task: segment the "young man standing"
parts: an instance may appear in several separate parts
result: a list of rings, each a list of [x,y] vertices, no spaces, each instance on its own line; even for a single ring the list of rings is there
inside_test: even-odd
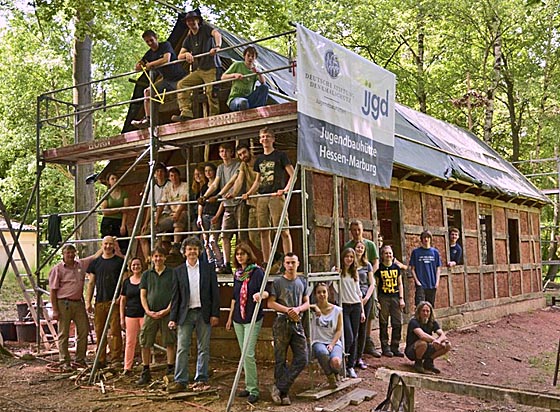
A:
[[[261,145],[264,153],[258,156],[255,162],[254,169],[256,173],[255,181],[249,190],[242,196],[244,200],[256,193],[267,196],[257,197],[257,211],[258,227],[261,228],[260,235],[264,262],[268,262],[271,256],[271,245],[270,230],[264,228],[271,227],[271,220],[273,228],[279,226],[281,217],[285,202],[284,194],[288,191],[294,176],[294,169],[286,153],[274,149],[275,134],[266,127],[259,131]],[[283,229],[281,235],[284,254],[292,251],[292,239],[289,229]],[[287,215],[282,227],[290,226]]]
[[[285,254],[283,263],[285,271],[283,275],[274,279],[268,302],[268,307],[276,311],[277,315],[273,325],[275,368],[275,382],[271,387],[271,396],[274,403],[280,405],[290,405],[291,401],[288,394],[290,388],[297,377],[306,366],[308,361],[308,353],[306,337],[302,322],[302,314],[309,309],[309,299],[306,292],[307,286],[305,280],[298,277],[297,272],[299,261],[295,254],[289,252]],[[292,362],[290,366],[287,365],[287,352],[289,347],[292,351]]]
[[[157,227],[156,230],[159,233],[182,232],[185,230],[188,220],[188,214],[186,204],[174,204],[169,206],[170,210],[170,214],[162,217],[164,211],[166,206],[158,206],[154,222]],[[179,169],[172,167],[169,171],[170,184],[164,188],[161,199],[161,203],[185,202],[188,201],[189,189],[187,183],[181,181],[181,177]],[[182,237],[180,234],[175,234],[173,248],[178,251]]]
[[[177,88],[182,89],[209,83],[213,82],[217,80],[217,69],[221,67],[221,62],[217,53],[222,44],[222,37],[219,31],[204,23],[199,8],[187,13],[185,17],[186,23],[189,30],[183,42],[181,50],[179,54],[179,59],[185,59],[192,68],[189,74],[178,82]],[[172,121],[177,122],[190,120],[194,117],[192,108],[193,104],[193,89],[178,93],[177,100],[181,114],[172,116]],[[213,86],[206,86],[206,94],[209,103],[211,116],[219,114],[219,103],[217,98],[213,94]],[[208,53],[210,54],[198,58],[197,55]]]
[[[157,73],[162,76],[162,80],[157,82],[154,87],[158,93],[173,91],[177,89],[177,82],[183,78],[186,74],[181,64],[176,64],[170,65],[156,69],[167,63],[177,60],[177,56],[170,42],[165,42],[159,43],[157,34],[151,30],[146,30],[142,35],[142,37],[150,49],[144,55],[141,60],[137,62],[135,69],[136,71],[157,69]],[[144,103],[145,117],[140,120],[132,120],[131,125],[142,128],[148,127],[150,123],[150,86],[144,90],[145,98]]]
[[[363,237],[363,230],[364,232],[363,223],[359,220],[355,219],[350,222],[350,232],[352,239],[344,245],[343,249],[352,248],[353,250],[358,242],[362,242],[366,247],[366,255],[369,263],[371,263],[373,272],[375,273],[379,266],[379,259],[378,250],[375,243],[372,241]],[[376,349],[372,339],[371,338],[370,333],[372,329],[372,323],[376,313],[376,305],[375,303],[377,300],[375,291],[373,297],[374,303],[371,307],[370,313],[365,315],[367,316],[366,325],[366,336],[365,353],[377,358],[381,357],[380,352]]]
[[[432,240],[432,235],[430,231],[426,230],[420,234],[421,246],[413,250],[409,263],[416,286],[415,295],[415,305],[417,305],[422,301],[428,301],[433,309],[434,305],[436,292],[439,285],[441,261],[439,251],[435,248],[431,246]]]
[[[398,264],[394,261],[392,248],[389,246],[383,246],[381,250],[382,260],[377,271],[374,274],[378,288],[377,295],[380,306],[379,323],[379,332],[383,355],[389,357],[403,357],[404,353],[399,348],[402,330],[402,311],[405,307],[403,282],[401,272]],[[390,343],[389,342],[388,330],[389,316],[391,321],[392,333]]]
[[[203,203],[219,188],[218,196],[225,196],[229,191],[233,185],[234,179],[238,172],[240,165],[239,160],[234,157],[234,149],[229,143],[222,143],[219,147],[219,155],[223,162],[218,166],[216,177],[201,198]],[[232,274],[231,263],[231,242],[234,234],[231,230],[238,229],[238,216],[240,201],[228,198],[222,202],[224,210],[222,221],[223,250],[224,266],[218,269],[220,274]]]
[[[173,294],[168,327],[173,330],[177,327],[177,350],[174,381],[168,388],[169,393],[184,391],[189,381],[189,361],[192,332],[196,329],[198,353],[194,389],[204,389],[209,378],[208,367],[209,369],[211,327],[218,325],[220,313],[218,281],[214,265],[209,263],[206,257],[202,254],[203,250],[202,242],[197,237],[191,236],[183,241],[181,249],[186,261],[173,271]]]
[[[237,155],[241,162],[233,187],[224,197],[231,198],[238,196],[239,193],[243,193],[254,184],[257,174],[254,169],[256,159],[251,152],[249,145],[245,143],[240,143],[236,149]],[[249,228],[254,229],[258,227],[256,208],[257,201],[253,198],[242,201],[240,205],[239,222],[239,228]],[[250,241],[255,248],[260,248],[260,239],[257,231],[241,231],[239,235],[240,240],[245,242]]]
[[[102,255],[91,261],[87,269],[89,276],[87,288],[85,305],[88,312],[94,312],[94,325],[97,341],[97,350],[100,354],[98,360],[101,368],[106,366],[106,351],[107,341],[109,342],[111,358],[111,362],[116,365],[122,362],[123,348],[118,299],[110,320],[110,331],[103,346],[100,346],[101,337],[108,317],[112,301],[116,290],[119,286],[118,283],[124,259],[115,253],[115,239],[111,236],[105,236],[102,241]],[[96,293],[95,298],[95,307],[93,308],[91,303],[95,289]]]
[[[173,281],[173,271],[165,266],[165,249],[156,246],[151,255],[153,268],[143,272],[140,288],[141,302],[145,312],[143,325],[140,334],[140,344],[142,349],[143,372],[137,384],[144,385],[150,382],[151,378],[150,367],[151,349],[154,345],[157,334],[160,330],[162,344],[166,346],[167,362],[167,369],[166,374],[173,374],[175,361],[176,332],[168,328],[171,304]]]
[[[227,103],[231,111],[239,111],[264,106],[267,100],[269,87],[266,84],[264,76],[258,72],[255,65],[255,61],[258,55],[257,51],[253,46],[249,46],[243,51],[244,62],[234,62],[222,76],[222,80],[233,79],[229,97]],[[260,84],[255,90],[255,84],[258,77]]]
[[[53,319],[58,321],[59,355],[61,366],[64,370],[71,370],[71,360],[68,348],[68,343],[71,320],[75,325],[77,336],[75,363],[81,366],[86,366],[87,339],[89,328],[89,323],[84,302],[83,293],[86,271],[90,263],[102,253],[101,248],[95,255],[82,259],[76,260],[76,249],[72,244],[67,244],[62,249],[63,261],[54,266],[49,275],[50,298],[53,310]]]
[[[459,244],[458,241],[460,233],[458,229],[454,227],[452,227],[449,232],[450,244],[450,257],[447,266],[451,267],[462,264],[462,255],[463,253],[462,248]]]

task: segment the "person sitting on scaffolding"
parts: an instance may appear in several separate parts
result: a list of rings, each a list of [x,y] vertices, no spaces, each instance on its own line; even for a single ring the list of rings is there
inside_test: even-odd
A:
[[[181,64],[175,64],[159,67],[170,62],[177,60],[177,56],[170,42],[167,41],[159,43],[157,34],[151,30],[145,30],[142,37],[150,49],[144,55],[141,60],[136,63],[135,70],[140,71],[144,70],[149,71],[155,69],[162,78],[153,86],[156,92],[160,94],[167,92],[176,90],[178,81],[185,77],[186,73]],[[144,91],[145,100],[144,105],[145,116],[139,120],[134,120],[130,123],[137,128],[147,128],[150,124],[150,100],[149,98],[151,93],[156,94],[147,87]]]
[[[200,199],[202,205],[209,196],[219,187],[218,197],[223,196],[229,192],[233,185],[235,180],[233,179],[238,173],[240,165],[239,160],[235,158],[234,149],[230,143],[223,143],[219,145],[219,154],[223,163],[218,166],[216,178],[209,186]],[[221,274],[232,274],[231,261],[231,244],[234,233],[232,230],[238,229],[238,214],[240,211],[240,200],[231,199],[227,199],[222,202],[224,212],[221,225],[223,240],[223,253],[224,265],[216,269]]]
[[[264,196],[257,197],[257,219],[260,230],[261,244],[264,262],[262,267],[265,267],[271,256],[271,245],[270,228],[279,226],[281,217],[285,202],[285,195],[291,186],[291,182],[294,177],[294,169],[286,153],[274,148],[275,134],[266,127],[259,131],[260,142],[263,147],[263,154],[259,155],[255,161],[254,170],[257,174],[255,181],[249,190],[241,196],[245,200],[254,193]],[[284,228],[281,233],[283,250],[285,254],[292,250],[292,238],[288,228],[289,224],[287,214],[283,223]]]
[[[172,167],[169,171],[169,177],[171,184],[166,186],[162,194],[161,203],[170,203],[170,214],[162,217],[165,205],[161,205],[157,207],[156,214],[154,221],[157,233],[174,233],[174,241],[171,253],[179,253],[180,244],[183,236],[180,233],[184,231],[187,225],[188,215],[186,204],[176,204],[180,202],[188,202],[189,188],[187,183],[181,181],[181,175],[179,169]]]
[[[161,162],[156,164],[154,171],[154,189],[155,199],[154,201],[156,205],[161,202],[161,197],[162,199],[164,189],[172,183],[168,179],[168,173],[166,165]],[[140,244],[145,263],[149,265],[151,261],[150,254],[150,238],[140,238]],[[151,234],[150,224],[151,222],[151,209],[147,208],[144,212],[144,218],[141,233],[143,236]],[[161,216],[167,216],[172,212],[167,204],[163,208]],[[151,193],[148,198],[148,204],[151,204]],[[149,186],[144,190],[150,190]]]
[[[221,70],[221,62],[217,53],[222,44],[222,37],[220,32],[216,29],[204,23],[199,9],[198,8],[187,13],[185,19],[189,30],[183,42],[181,50],[179,54],[179,59],[185,59],[191,66],[191,72],[185,77],[179,81],[177,87],[178,89],[191,88],[195,86],[211,83],[218,79],[218,70]],[[176,122],[191,120],[194,117],[192,108],[193,104],[193,95],[194,89],[178,92],[177,100],[181,114],[172,116],[171,121]],[[206,86],[206,94],[208,99],[210,114],[211,116],[219,114],[219,104],[217,96],[213,92],[213,85]],[[201,54],[206,54],[200,58],[196,56]]]
[[[217,202],[217,195],[220,188],[216,188],[206,199],[203,204],[198,204],[198,211],[197,226],[202,229],[205,249],[210,262],[217,267],[223,266],[223,258],[218,244],[219,232],[219,223],[223,208],[221,203]],[[212,163],[207,163],[204,167],[204,173],[207,181],[201,189],[201,193],[206,193],[209,187],[216,178],[216,166]]]
[[[254,46],[249,46],[243,51],[244,62],[234,62],[222,76],[222,80],[233,79],[229,96],[227,103],[231,111],[237,111],[255,108],[266,105],[268,96],[269,88],[265,81],[263,74],[258,72],[255,63],[258,53]],[[258,78],[260,85],[255,89],[256,79]]]

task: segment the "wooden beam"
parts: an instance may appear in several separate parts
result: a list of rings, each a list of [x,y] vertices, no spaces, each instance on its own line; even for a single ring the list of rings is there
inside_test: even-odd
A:
[[[513,402],[522,405],[549,409],[552,411],[560,411],[560,396],[537,392],[497,386],[466,382],[450,379],[418,374],[409,372],[392,370],[385,368],[379,368],[376,372],[376,378],[388,382],[391,374],[397,372],[403,379],[407,385],[428,390],[449,393],[453,393],[458,395],[475,397],[479,399],[504,402]]]
[[[353,379],[348,379],[344,380],[338,384],[336,388],[320,387],[307,390],[296,395],[299,398],[304,398],[313,400],[317,400],[342,390],[358,384],[362,382],[362,378],[357,378]]]

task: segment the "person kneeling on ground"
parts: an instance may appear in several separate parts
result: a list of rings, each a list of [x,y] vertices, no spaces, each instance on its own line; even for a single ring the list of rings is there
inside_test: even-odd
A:
[[[333,389],[337,387],[337,379],[342,369],[342,362],[343,350],[341,341],[343,321],[342,308],[333,304],[328,301],[328,288],[325,282],[320,282],[315,285],[314,291],[317,303],[310,306],[313,311],[313,317],[311,325],[312,345],[313,354],[317,359],[327,377],[329,388]]]
[[[407,332],[406,345],[405,353],[407,358],[414,361],[414,370],[419,373],[432,372],[438,374],[442,372],[434,366],[434,359],[444,355],[450,351],[451,345],[445,334],[434,317],[432,305],[428,301],[423,301],[418,304],[415,312],[415,316],[409,321]],[[432,335],[437,333],[437,338]]]

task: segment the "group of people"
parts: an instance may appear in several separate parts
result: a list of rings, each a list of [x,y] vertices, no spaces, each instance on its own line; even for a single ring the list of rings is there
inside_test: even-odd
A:
[[[449,341],[434,317],[433,301],[439,280],[440,254],[431,245],[432,235],[426,231],[421,234],[422,246],[414,250],[409,263],[416,286],[416,315],[409,321],[404,352],[400,348],[404,299],[403,270],[407,267],[394,258],[392,248],[387,245],[382,246],[380,260],[375,243],[363,237],[363,223],[357,220],[350,223],[351,240],[343,248],[340,283],[316,283],[309,294],[306,280],[298,275],[299,257],[288,250],[282,260],[283,272],[263,289],[264,273],[250,244],[242,240],[237,242],[234,254],[233,294],[226,329],[235,331],[240,349],[248,341],[245,356],[245,388],[237,395],[247,397],[252,404],[260,398],[255,355],[256,344],[264,316],[260,304],[254,326],[250,326],[258,302],[265,299],[276,314],[273,327],[275,367],[273,384],[269,390],[274,403],[281,405],[291,405],[289,391],[296,378],[309,362],[308,341],[302,320],[305,312],[311,309],[311,350],[326,375],[328,384],[334,388],[344,371],[348,377],[357,377],[356,369],[368,368],[362,356],[374,349],[367,320],[379,315],[379,336],[382,356],[406,357],[413,361],[415,371],[439,373],[433,361],[451,350]],[[110,360],[120,366],[123,352],[122,330],[126,331],[123,374],[131,375],[136,341],[140,341],[143,369],[137,384],[144,385],[151,381],[150,363],[151,353],[158,332],[167,351],[167,374],[174,376],[167,389],[170,393],[186,390],[190,381],[189,364],[192,331],[197,333],[197,365],[192,390],[208,389],[211,328],[218,325],[220,313],[218,284],[215,264],[200,238],[192,235],[181,242],[180,251],[183,263],[172,270],[166,266],[166,250],[158,246],[150,252],[151,268],[142,273],[142,259],[134,257],[128,264],[130,275],[119,288],[118,281],[124,261],[114,238],[106,235],[102,241],[102,248],[94,256],[76,260],[76,248],[71,245],[64,245],[62,262],[53,267],[49,278],[54,316],[59,322],[60,363],[69,370],[72,366],[68,348],[69,325],[73,320],[77,331],[76,364],[85,366],[88,328],[87,312],[94,312],[99,367],[107,366],[106,346],[101,339],[112,301],[120,295],[119,305],[112,312],[108,337]],[[238,174],[227,179],[231,189],[242,187]],[[89,278],[85,299],[82,294],[87,272]],[[225,189],[222,195],[228,193],[233,200],[237,195]],[[256,158],[254,169],[258,179],[259,171]],[[288,349],[292,350],[292,360],[288,363]],[[230,210],[229,215],[238,216],[237,210]],[[392,331],[390,339],[388,332],[389,321]],[[225,161],[227,151],[221,152]]]
[[[256,48],[252,46],[246,47],[243,52],[243,61],[234,61],[222,75],[222,64],[219,54],[222,43],[221,32],[205,23],[198,8],[187,13],[184,17],[188,30],[178,56],[169,42],[159,42],[157,34],[150,29],[141,34],[149,49],[136,65],[135,70],[156,70],[161,77],[154,86],[156,92],[161,93],[179,90],[177,97],[180,113],[171,117],[174,122],[193,120],[193,94],[195,87],[206,84],[205,90],[208,101],[210,115],[220,114],[218,97],[213,83],[219,80],[228,80],[232,82],[227,104],[231,112],[264,106],[267,101],[269,89],[263,74],[258,71],[255,62],[258,56]],[[144,93],[144,107],[145,115],[142,119],[131,122],[135,127],[144,128],[150,126],[150,88],[145,88]],[[186,61],[190,68],[188,74],[180,63],[171,64],[179,59]],[[260,84],[255,88],[257,79]]]

